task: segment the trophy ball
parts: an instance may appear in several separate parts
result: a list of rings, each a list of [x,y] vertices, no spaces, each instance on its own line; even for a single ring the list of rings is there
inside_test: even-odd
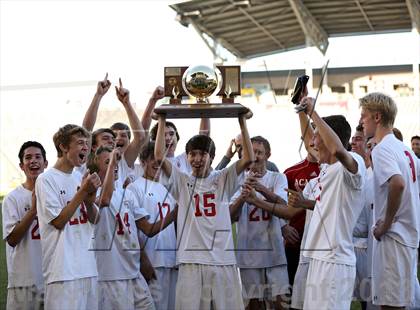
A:
[[[193,97],[197,98],[197,102],[201,103],[205,102],[207,97],[211,96],[218,88],[218,85],[221,85],[221,75],[216,72],[214,68],[202,65],[195,66],[190,66],[184,73],[182,79],[182,85],[187,94]]]

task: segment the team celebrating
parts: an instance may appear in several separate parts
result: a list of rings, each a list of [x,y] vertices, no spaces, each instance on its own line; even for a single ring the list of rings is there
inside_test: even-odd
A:
[[[270,143],[262,136],[250,136],[245,115],[238,115],[240,134],[232,140],[220,163],[214,166],[215,145],[210,136],[210,120],[203,117],[197,134],[189,139],[182,153],[175,155],[180,136],[175,125],[160,114],[152,130],[152,114],[157,102],[164,97],[163,87],[155,88],[140,120],[132,106],[129,92],[121,83],[115,87],[117,96],[127,114],[129,125],[119,122],[107,128],[94,129],[101,100],[111,87],[108,75],[98,83],[97,90],[80,126],[71,124],[63,125],[52,137],[58,158],[50,169],[44,147],[37,141],[24,142],[18,154],[20,167],[26,177],[25,181],[6,196],[2,204],[3,238],[6,243],[8,278],[7,309],[246,309],[349,309],[353,300],[360,301],[362,309],[420,309],[420,288],[417,273],[420,224],[420,136],[411,137],[412,150],[399,139],[394,123],[398,108],[393,99],[383,93],[370,93],[359,100],[361,115],[352,137],[350,124],[343,115],[319,116],[314,98],[302,95],[296,108],[302,139],[307,152],[306,158],[282,173],[270,159],[271,153]],[[239,159],[229,165],[236,153]]]

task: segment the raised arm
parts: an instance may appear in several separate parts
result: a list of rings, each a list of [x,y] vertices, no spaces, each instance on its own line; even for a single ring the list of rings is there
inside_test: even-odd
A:
[[[106,173],[99,198],[97,201],[97,204],[100,208],[109,206],[111,201],[114,189],[115,177],[115,170],[118,164],[118,158],[120,155],[121,157],[120,152],[117,148],[112,151],[110,161],[108,165]]]
[[[203,135],[210,136],[210,126],[211,128],[210,122],[210,118],[201,118],[199,132],[200,135]]]
[[[155,144],[155,148],[154,153],[155,159],[160,165],[162,170],[168,178],[169,177],[170,177],[172,173],[172,166],[169,160],[166,159],[165,135],[165,133],[166,119],[164,115],[160,115],[158,118],[158,127]]]
[[[302,98],[302,102],[307,104],[306,108],[305,113],[309,114],[313,110],[312,114],[310,116],[316,126],[320,136],[321,136],[322,140],[329,152],[341,162],[346,169],[352,173],[357,173],[358,169],[358,165],[355,159],[351,155],[345,148],[337,135],[333,130],[318,114],[314,109],[314,99],[309,97]]]
[[[243,171],[255,160],[254,158],[254,154],[247,127],[245,115],[240,115],[238,119],[239,119],[239,122],[241,131],[243,147],[243,152],[242,157],[236,164],[236,171],[238,175]]]
[[[145,141],[145,133],[141,123],[130,101],[129,92],[127,89],[123,88],[123,86],[120,77],[119,81],[120,87],[115,86],[118,99],[123,105],[126,111],[130,126],[133,136],[133,140],[129,144],[127,148],[124,153],[124,157],[129,167],[134,168],[134,163],[140,151],[141,147]]]
[[[85,114],[82,125],[84,128],[91,132],[93,129],[96,122],[97,116],[97,114],[102,97],[106,94],[109,89],[111,85],[111,83],[108,79],[108,73],[106,73],[104,80],[98,82],[97,84],[97,88],[96,92],[88,109]]]
[[[157,86],[152,95],[145,109],[141,119],[141,123],[146,134],[146,138],[148,138],[148,135],[152,120],[152,114],[158,100],[164,98],[164,91],[163,87],[159,86]]]
[[[176,207],[161,220],[158,221],[154,223],[151,223],[145,218],[140,219],[136,221],[136,224],[137,228],[141,230],[146,236],[151,237],[155,236],[157,234],[161,231],[163,230],[169,225],[176,220],[177,216],[178,206],[177,204]]]

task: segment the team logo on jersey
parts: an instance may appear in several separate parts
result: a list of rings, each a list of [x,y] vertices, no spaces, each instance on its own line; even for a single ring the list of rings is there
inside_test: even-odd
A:
[[[153,193],[151,192],[146,193],[148,194],[148,196],[152,197],[153,195]]]
[[[60,190],[60,194],[63,195],[67,194],[66,193],[65,190]]]
[[[310,175],[310,177],[316,177],[317,175],[317,174],[314,170]]]

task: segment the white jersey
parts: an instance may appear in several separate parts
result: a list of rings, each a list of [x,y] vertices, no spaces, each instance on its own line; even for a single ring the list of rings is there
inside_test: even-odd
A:
[[[92,225],[88,220],[86,208],[83,202],[73,215],[70,221],[60,230],[56,229],[51,223],[61,212],[64,207],[72,200],[80,185],[82,177],[78,172],[74,171],[70,174],[52,168],[38,176],[35,187],[37,200],[37,210],[40,228],[42,251],[42,262],[44,279],[46,284],[58,281],[74,280],[89,277],[96,277],[97,273],[94,253],[89,250],[90,241],[92,237],[93,229]]]
[[[41,288],[43,284],[41,252],[41,244],[38,221],[36,216],[26,233],[15,247],[11,247],[6,241],[6,252],[8,276],[8,288],[21,287],[29,287],[34,285]],[[2,205],[3,237],[4,241],[8,237],[15,227],[32,207],[32,192],[20,185],[5,197]]]
[[[159,220],[161,220],[175,208],[176,202],[166,188],[161,184],[141,177],[127,187],[127,190],[132,192],[136,203],[146,210],[146,211],[150,216],[150,222],[154,223]],[[154,268],[161,267],[174,267],[176,263],[176,238],[175,227],[173,223],[172,223],[152,238],[147,237],[146,235],[139,230],[139,238],[145,246],[145,250]]]
[[[366,170],[365,164],[362,158],[357,154],[350,152],[358,165],[358,170],[354,175],[349,171],[338,161],[333,164],[323,166],[317,181],[315,195],[316,201],[308,231],[304,255],[311,258],[321,260],[332,263],[345,264],[354,266],[356,261],[354,252],[354,248],[352,239],[354,227],[363,207],[363,188],[365,180]]]
[[[175,167],[179,169],[181,171],[185,173],[189,174],[192,172],[192,168],[189,162],[188,161],[186,152],[184,152],[179,155],[174,157],[168,157],[167,159],[172,163],[173,167]]]
[[[371,219],[370,219],[372,211],[372,202],[370,198],[373,194],[372,190],[367,182],[368,178],[368,169],[366,175],[366,180],[363,189],[363,207],[361,212],[356,222],[353,232],[353,242],[355,248],[367,249],[368,245],[368,236],[370,228],[369,224]]]
[[[232,165],[228,168],[217,171],[212,170],[207,178],[197,178],[191,175],[179,171],[176,167],[172,167],[172,172],[169,180],[163,173],[161,181],[164,185],[178,202],[177,233],[177,264],[184,263],[189,263],[215,265],[234,265],[236,262],[233,245],[229,207],[229,202],[231,197],[237,188],[238,177],[236,171],[236,165]]]
[[[144,217],[149,217],[146,211],[136,203],[133,195],[130,191],[117,187],[113,191],[110,206],[101,208],[99,221],[95,226],[93,240],[91,249],[95,254],[96,261],[98,269],[98,281],[125,280],[134,279],[140,276],[140,247],[137,235],[137,229],[135,221]],[[100,189],[98,189],[98,197],[100,194]]]
[[[395,215],[393,223],[386,234],[395,240],[404,245],[417,248],[419,244],[419,227],[420,223],[419,216],[419,209],[420,205],[419,198],[419,186],[420,168],[418,167],[415,154],[392,134],[388,134],[382,140],[372,151],[372,156],[374,176],[374,184],[375,202],[374,206],[375,212],[375,220],[384,219],[386,214],[388,195],[388,182],[391,177],[395,175],[400,175],[404,179],[405,187],[402,195],[400,207]]]
[[[237,226],[237,236],[236,255],[238,267],[243,268],[264,268],[277,266],[287,264],[281,228],[286,222],[266,211],[244,201]],[[284,174],[268,171],[267,170],[263,177],[257,180],[263,185],[286,201],[287,201],[287,192],[283,189],[287,188],[287,179]],[[242,190],[238,190],[231,200],[232,204],[240,195]],[[257,192],[257,197],[264,200],[264,196]]]

